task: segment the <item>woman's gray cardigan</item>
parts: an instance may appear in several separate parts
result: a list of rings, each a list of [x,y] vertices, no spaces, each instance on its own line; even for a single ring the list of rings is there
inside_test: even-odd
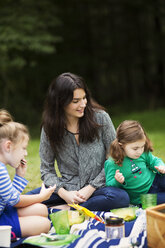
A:
[[[78,190],[85,186],[90,184],[92,186],[97,189],[105,186],[104,163],[106,159],[106,156],[109,151],[110,144],[115,138],[115,129],[111,120],[108,114],[102,110],[97,111],[99,112],[95,112],[96,119],[98,123],[102,125],[99,129],[99,141],[97,138],[94,142],[85,144],[81,143],[78,145],[75,138],[73,134],[67,131],[66,132],[64,138],[64,143],[65,145],[59,154],[56,156],[43,129],[42,128],[40,143],[40,153],[41,165],[40,169],[41,173],[41,178],[44,182],[46,186],[51,186],[55,184],[57,185],[56,192],[62,187],[70,191],[74,190]],[[58,177],[55,170],[54,164],[56,159],[62,177]]]

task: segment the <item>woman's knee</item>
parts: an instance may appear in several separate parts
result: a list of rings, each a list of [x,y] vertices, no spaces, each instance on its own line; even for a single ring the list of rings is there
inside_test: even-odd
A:
[[[124,207],[124,206],[128,206],[130,202],[129,196],[127,192],[124,190],[119,188],[113,187],[105,187],[104,189],[103,187],[103,191],[105,192],[106,197],[112,201],[118,202],[118,204]]]
[[[111,209],[117,208],[128,207],[130,202],[129,196],[128,196],[127,192],[121,189],[114,187],[105,187],[97,190],[95,192],[91,198],[89,198],[89,200],[81,204],[83,206],[91,210],[98,211],[108,211]]]
[[[125,207],[129,205],[130,203],[130,199],[128,193],[124,190],[121,189],[118,193],[117,197],[119,202],[120,200],[121,202],[121,206],[123,203],[123,207]]]

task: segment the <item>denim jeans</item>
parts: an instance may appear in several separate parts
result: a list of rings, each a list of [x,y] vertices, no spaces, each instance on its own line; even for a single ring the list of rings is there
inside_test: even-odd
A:
[[[104,188],[97,189],[87,201],[81,204],[80,205],[94,211],[108,211],[111,209],[117,208],[128,207],[130,202],[129,197],[126,191],[125,190],[114,187],[102,187]],[[61,204],[66,204],[66,202],[55,193],[53,193],[50,198],[46,201],[42,202],[45,204],[49,207],[52,206],[60,205]],[[39,193],[41,188],[37,188],[33,190],[25,194],[35,194]]]
[[[149,190],[148,193],[157,193],[157,204],[160,204],[165,203],[165,175],[156,174],[155,178],[152,185]]]

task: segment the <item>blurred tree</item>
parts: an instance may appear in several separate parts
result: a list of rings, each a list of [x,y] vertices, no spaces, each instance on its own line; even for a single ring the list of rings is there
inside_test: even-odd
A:
[[[106,106],[118,104],[130,108],[153,108],[159,106],[164,106],[165,88],[165,0],[114,0],[107,0],[103,1],[95,0],[87,0],[83,1],[71,0],[62,0],[58,4],[61,13],[60,17],[63,21],[64,28],[62,32],[64,40],[64,44],[59,44],[60,54],[58,58],[63,58],[66,67],[84,76],[94,95],[97,100]]]
[[[41,114],[45,93],[52,79],[56,76],[65,71],[70,71],[82,75],[85,79],[95,99],[105,106],[108,107],[113,105],[113,110],[118,105],[125,110],[154,108],[165,106],[164,97],[165,99],[165,0],[106,0],[102,1],[96,0],[59,0],[55,1],[51,0],[42,0],[38,1],[28,0],[8,0],[4,1],[0,0],[0,88],[1,96],[0,103],[3,107],[6,106],[13,111],[14,116],[21,116],[24,120],[37,121],[37,115]]]
[[[14,1],[10,0],[6,0],[4,1],[0,1],[0,71],[0,82],[1,102],[3,107],[7,107],[11,105],[9,105],[10,97],[20,93],[18,89],[22,88],[26,88],[26,80],[20,73],[22,69],[28,65],[30,67],[35,67],[37,62],[38,56],[40,54],[51,54],[55,52],[55,44],[62,40],[60,36],[56,33],[55,29],[60,25],[60,21],[57,17],[57,8],[55,5],[53,0],[44,0],[40,1],[26,0],[18,0]],[[32,91],[33,83],[27,85]],[[18,73],[21,78],[21,86],[19,83]],[[15,103],[16,99],[14,99],[12,106]],[[26,92],[24,96],[25,99]]]

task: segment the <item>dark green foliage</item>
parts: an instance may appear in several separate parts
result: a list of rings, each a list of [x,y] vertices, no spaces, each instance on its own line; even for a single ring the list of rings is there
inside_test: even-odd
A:
[[[32,93],[37,85],[34,84],[34,76],[29,77],[26,73],[34,69],[38,63],[39,56],[53,54],[56,52],[55,44],[62,40],[60,36],[56,34],[55,29],[61,24],[57,16],[57,9],[55,5],[52,6],[53,1],[49,0],[36,1],[30,0],[21,0],[17,1],[7,0],[5,1],[0,1],[0,75],[0,80],[1,102],[2,106],[11,109],[17,117],[19,115],[21,116],[26,114],[27,118],[35,118],[35,95]]]
[[[43,103],[48,86],[54,77],[63,72],[69,71],[79,74],[85,78],[94,98],[100,103],[113,111],[152,109],[165,106],[165,0],[107,0],[103,1],[95,0],[63,0],[59,1],[47,0],[34,1],[32,0],[19,0],[14,1],[10,0],[0,1],[0,90],[1,94],[0,107],[5,107],[12,111],[13,115],[23,121],[32,124],[40,121]]]

